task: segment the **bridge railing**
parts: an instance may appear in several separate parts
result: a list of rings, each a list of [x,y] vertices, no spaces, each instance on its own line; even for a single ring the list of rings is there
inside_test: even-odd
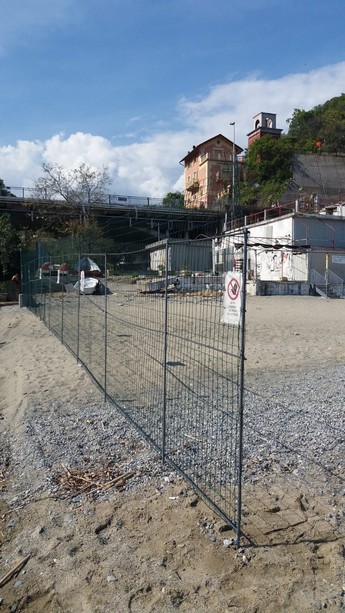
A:
[[[0,197],[5,198],[3,197],[9,198],[7,197],[28,198],[33,198],[34,196],[34,188],[17,187],[5,186],[6,187],[0,189]]]
[[[103,201],[92,203],[92,206],[113,206],[136,207],[163,207],[163,198],[159,198],[140,196],[134,196],[114,194],[106,194]],[[0,190],[0,197],[5,198],[13,197],[14,198],[29,199],[38,198],[35,188],[6,186]],[[49,197],[43,194],[41,200],[49,200]]]

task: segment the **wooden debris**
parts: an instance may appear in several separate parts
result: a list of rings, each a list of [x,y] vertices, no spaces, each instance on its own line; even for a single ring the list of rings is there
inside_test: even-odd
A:
[[[120,488],[124,486],[126,481],[135,475],[135,471],[131,471],[120,474],[116,473],[115,469],[108,467],[91,470],[87,470],[69,469],[66,465],[62,464],[64,472],[56,478],[56,482],[59,487],[73,497],[82,493],[90,493],[96,491],[106,491],[114,486]]]
[[[15,565],[5,576],[0,579],[0,588],[7,584],[14,576],[16,576],[28,561],[30,559],[31,555],[29,554],[22,560]]]
[[[103,491],[108,489],[114,485],[118,487],[122,487],[124,485],[125,481],[129,479],[130,477],[134,476],[135,472],[134,471],[130,471],[130,472],[125,473],[106,483],[102,486]]]
[[[2,514],[1,516],[1,520],[4,521],[5,521],[7,515],[9,515],[14,512],[23,508],[24,508],[24,505],[23,505],[10,509]]]
[[[190,439],[198,442],[202,442],[202,440],[186,433],[183,435]]]

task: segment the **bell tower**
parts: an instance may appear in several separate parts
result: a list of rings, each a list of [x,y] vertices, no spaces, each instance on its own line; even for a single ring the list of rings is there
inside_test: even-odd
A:
[[[282,129],[276,129],[276,114],[264,112],[261,112],[253,117],[253,127],[252,131],[247,134],[248,138],[248,150],[253,142],[265,136],[269,136],[273,138],[279,139],[281,135]]]

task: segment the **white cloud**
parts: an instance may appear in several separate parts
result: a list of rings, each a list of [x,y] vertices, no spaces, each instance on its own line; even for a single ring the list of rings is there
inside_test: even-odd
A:
[[[44,143],[25,141],[17,141],[16,146],[6,146],[0,147],[0,166],[1,172],[0,177],[5,181],[6,185],[18,187],[25,186],[31,186],[33,177],[39,176],[41,166],[44,152]]]
[[[179,104],[179,109],[188,125],[199,129],[200,133],[206,136],[222,132],[231,138],[232,130],[229,125],[231,121],[236,121],[236,142],[245,148],[247,142],[246,134],[252,129],[252,117],[261,112],[269,112],[277,114],[277,127],[287,130],[286,120],[291,117],[295,107],[308,110],[330,98],[340,95],[344,86],[345,74],[345,61],[337,64],[320,68],[307,73],[291,74],[278,79],[265,80],[256,75],[251,75],[246,78],[226,84],[213,87],[208,94],[202,100],[194,101],[182,99]]]
[[[41,175],[41,162],[59,163],[67,168],[74,168],[83,162],[99,168],[108,165],[112,179],[112,191],[119,194],[140,195],[155,197],[163,196],[169,191],[183,188],[182,178],[183,170],[179,162],[193,146],[219,133],[232,138],[234,129],[228,124],[235,120],[236,142],[245,149],[247,142],[246,134],[252,130],[252,116],[260,112],[277,113],[277,127],[286,130],[286,119],[291,116],[295,108],[309,109],[341,94],[345,80],[345,61],[307,73],[293,74],[274,80],[263,79],[256,75],[213,87],[204,97],[196,101],[183,99],[177,105],[177,112],[180,116],[181,127],[179,131],[172,132],[163,128],[142,142],[121,146],[101,136],[77,132],[66,137],[62,134],[54,135],[45,141],[18,141],[16,145],[0,147],[0,176],[7,185],[31,186],[34,179]]]

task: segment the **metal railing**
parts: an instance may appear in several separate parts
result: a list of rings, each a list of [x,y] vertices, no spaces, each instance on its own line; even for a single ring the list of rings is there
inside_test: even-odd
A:
[[[329,270],[326,273],[329,287],[330,287],[336,296],[343,298],[344,296],[344,280],[333,272]]]
[[[312,284],[319,285],[324,285],[325,283],[325,276],[320,273],[314,269],[311,270],[310,279]]]
[[[163,207],[163,198],[157,198],[141,196],[136,196],[113,194],[107,194],[102,201],[96,202],[92,202],[92,207],[105,205],[108,206],[141,207]],[[46,196],[43,194],[38,195],[36,188],[6,186],[6,187],[0,190],[0,198],[18,198],[28,200],[32,199],[39,200],[50,200],[47,192]]]
[[[312,268],[310,278],[312,285],[318,287],[325,296],[344,298],[344,280],[333,272],[329,270],[325,271],[324,275]]]
[[[241,520],[242,429],[244,377],[245,282],[241,287],[242,304],[239,325],[223,323],[224,303],[224,276],[211,274],[211,241],[183,241],[170,243],[168,239],[154,261],[148,250],[111,254],[22,254],[22,288],[28,306],[70,350],[104,392],[104,397],[130,421],[159,453],[164,461],[177,470],[236,532],[239,545]],[[95,293],[82,293],[82,285],[97,272],[100,276]],[[65,264],[58,278],[56,262]],[[92,271],[90,261],[98,263],[98,271]],[[156,268],[148,274],[150,264]]]

